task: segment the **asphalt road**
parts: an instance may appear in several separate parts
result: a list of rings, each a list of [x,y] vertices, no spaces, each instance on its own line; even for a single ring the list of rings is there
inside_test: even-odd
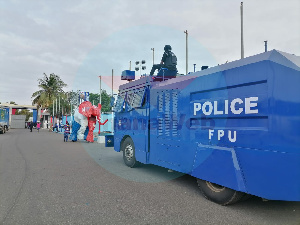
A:
[[[155,166],[147,165],[137,168],[129,168],[124,165],[121,153],[114,152],[113,148],[105,148],[103,144],[78,142],[74,143],[70,142],[64,144],[62,134],[52,133],[45,130],[29,132],[25,129],[16,129],[0,135],[0,224],[11,224],[15,225],[24,224],[119,224],[202,224],[208,225],[213,224],[223,225],[248,224],[263,225],[267,224],[278,225],[300,224],[300,202],[269,201],[265,202],[255,197],[249,200],[230,206],[220,206],[205,199],[200,193],[194,178],[174,172],[169,173],[167,169]]]

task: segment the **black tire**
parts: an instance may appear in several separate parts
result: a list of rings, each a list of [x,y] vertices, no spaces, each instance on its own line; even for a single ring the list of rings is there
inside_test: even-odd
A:
[[[127,137],[122,144],[121,149],[123,152],[123,160],[125,164],[129,167],[133,168],[138,166],[140,163],[136,160],[135,155],[135,147],[133,142],[131,138],[129,137]]]
[[[200,190],[204,196],[207,199],[224,206],[227,205],[233,204],[241,200],[245,195],[245,193],[241,192],[216,184],[204,180],[198,179],[197,178],[197,182]]]
[[[254,196],[246,193],[245,194],[241,199],[240,201],[245,201],[252,198]]]

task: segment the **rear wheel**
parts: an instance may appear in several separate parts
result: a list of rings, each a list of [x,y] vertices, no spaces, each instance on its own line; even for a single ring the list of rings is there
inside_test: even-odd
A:
[[[123,158],[124,162],[127,166],[132,168],[138,166],[139,164],[135,157],[135,147],[133,142],[131,138],[129,137],[127,137],[124,141],[121,147],[121,149],[123,152]]]
[[[241,199],[240,201],[245,201],[253,197],[254,196],[246,193],[245,194]]]
[[[245,195],[245,193],[237,191],[234,190],[220,185],[199,179],[197,179],[197,182],[200,189],[205,198],[206,198],[221,205],[228,205],[233,204],[241,200]]]

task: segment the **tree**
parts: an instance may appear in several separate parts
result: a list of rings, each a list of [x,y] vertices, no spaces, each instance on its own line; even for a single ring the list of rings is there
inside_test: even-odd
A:
[[[111,106],[110,104],[111,100],[111,96],[107,94],[108,93],[104,90],[102,90],[101,95],[102,112],[110,112],[111,110]],[[99,102],[99,94],[90,93],[89,97],[89,101],[93,104],[97,106]]]
[[[26,115],[26,121],[27,121],[30,119],[28,118],[34,116],[32,115],[34,114],[27,109],[21,109],[23,110],[18,109],[15,114],[18,115]]]
[[[44,72],[44,76],[42,79],[38,79],[39,85],[37,86],[41,89],[32,94],[33,102],[33,104],[37,104],[37,107],[40,108],[40,107],[47,108],[52,104],[55,99],[59,96],[63,97],[64,93],[63,88],[67,86],[61,79],[58,75],[56,75],[53,73],[48,76]]]

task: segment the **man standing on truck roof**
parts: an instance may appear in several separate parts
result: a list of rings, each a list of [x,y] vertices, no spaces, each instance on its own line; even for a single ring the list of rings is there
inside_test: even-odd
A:
[[[177,66],[177,58],[175,54],[171,51],[172,49],[173,48],[169,45],[165,45],[164,49],[164,53],[160,64],[154,64],[151,70],[150,75],[153,75],[156,69],[159,70],[162,68],[167,68],[169,70],[173,71],[177,71],[176,64]]]

